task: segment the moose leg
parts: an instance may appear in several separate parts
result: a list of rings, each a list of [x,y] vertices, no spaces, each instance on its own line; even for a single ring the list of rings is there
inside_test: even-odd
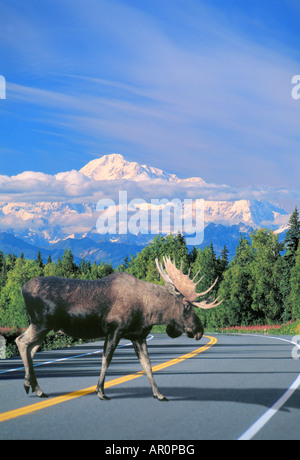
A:
[[[107,400],[111,399],[107,397],[104,392],[104,384],[106,373],[113,356],[115,350],[119,342],[120,338],[116,330],[112,333],[109,333],[106,338],[104,345],[104,348],[102,358],[102,362],[101,371],[99,379],[96,390],[97,396],[98,394],[99,399],[103,400]]]
[[[152,389],[153,393],[153,397],[161,401],[169,401],[162,394],[159,390],[157,386],[153,376],[152,371],[150,360],[148,354],[147,344],[145,339],[138,339],[132,341],[135,351],[139,360],[150,382]]]
[[[28,394],[31,386],[33,392],[36,392],[37,396],[42,397],[47,397],[42,391],[39,386],[35,374],[33,364],[33,356],[36,351],[43,341],[47,331],[43,329],[39,331],[35,326],[31,324],[27,330],[20,336],[16,339],[16,343],[18,347],[24,365],[25,371],[25,378],[24,387],[27,394]]]

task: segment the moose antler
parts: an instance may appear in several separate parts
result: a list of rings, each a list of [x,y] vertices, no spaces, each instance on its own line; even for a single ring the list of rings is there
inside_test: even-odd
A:
[[[159,262],[157,258],[155,260],[157,268],[160,274],[164,281],[168,283],[173,284],[172,280],[170,278],[165,272]]]
[[[182,261],[181,263],[180,270],[176,269],[175,260],[172,264],[170,257],[163,257],[163,260],[167,274],[163,269],[157,258],[156,260],[156,264],[159,272],[165,282],[172,283],[181,294],[191,303],[195,306],[199,308],[206,309],[210,309],[215,307],[221,304],[222,302],[217,302],[219,298],[215,299],[213,302],[209,303],[207,301],[197,302],[194,301],[200,296],[203,296],[210,292],[216,284],[218,280],[218,277],[215,281],[206,291],[199,293],[196,292],[196,288],[197,286],[203,278],[203,276],[196,284],[194,281],[198,275],[199,271],[193,279],[190,279],[190,269],[188,275],[184,275],[182,271]]]

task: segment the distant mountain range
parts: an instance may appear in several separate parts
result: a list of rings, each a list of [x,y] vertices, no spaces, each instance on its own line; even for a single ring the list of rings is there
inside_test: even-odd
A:
[[[130,190],[137,193],[137,198],[143,198],[151,210],[149,196],[165,192],[195,197],[202,198],[204,193],[212,187],[201,178],[180,179],[174,174],[170,174],[154,167],[126,161],[122,155],[113,154],[91,161],[79,171],[72,171],[54,176],[62,190],[67,190],[69,198],[61,200],[46,200],[43,194],[43,200],[22,199],[19,194],[17,201],[8,200],[0,202],[0,250],[6,253],[13,252],[19,256],[23,251],[25,258],[35,258],[39,248],[45,260],[51,255],[54,260],[66,249],[71,249],[76,261],[84,257],[88,260],[110,262],[115,266],[121,263],[125,256],[136,254],[155,236],[150,234],[112,234],[99,235],[96,229],[96,224],[99,213],[96,209],[97,200],[107,195],[116,197],[116,192],[120,190]],[[248,236],[252,230],[266,225],[278,233],[284,232],[286,228],[282,223],[286,220],[287,212],[279,206],[267,201],[241,199],[237,200],[215,200],[212,195],[204,203],[204,241],[200,247],[213,242],[215,250],[218,254],[226,244],[232,256],[240,234]],[[44,193],[47,186],[52,187],[54,179],[41,173],[26,172],[20,176],[24,185],[24,179],[28,179],[27,190],[32,183],[34,187],[38,181],[45,181]],[[92,200],[90,190],[94,193]],[[11,185],[7,179],[6,184]]]

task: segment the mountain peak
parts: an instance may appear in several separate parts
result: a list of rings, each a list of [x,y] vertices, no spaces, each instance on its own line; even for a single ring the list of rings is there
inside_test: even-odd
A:
[[[157,179],[173,183],[185,182],[190,179],[180,179],[174,174],[167,173],[158,168],[140,164],[136,162],[129,162],[120,154],[114,153],[109,155],[105,155],[100,158],[91,161],[79,170],[82,174],[95,180],[118,180],[123,179],[135,181],[147,181]],[[192,181],[205,182],[200,178],[192,178]]]
[[[80,170],[81,173],[96,180],[110,180],[118,178],[116,172],[123,167],[125,162],[124,157],[120,154],[112,154],[110,155],[106,155],[91,161],[86,165],[82,168]]]

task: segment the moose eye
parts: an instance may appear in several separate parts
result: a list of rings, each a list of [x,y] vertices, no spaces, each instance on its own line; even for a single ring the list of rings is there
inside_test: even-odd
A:
[[[185,298],[183,299],[184,311],[186,312],[190,311],[191,307],[190,301],[189,303]]]

